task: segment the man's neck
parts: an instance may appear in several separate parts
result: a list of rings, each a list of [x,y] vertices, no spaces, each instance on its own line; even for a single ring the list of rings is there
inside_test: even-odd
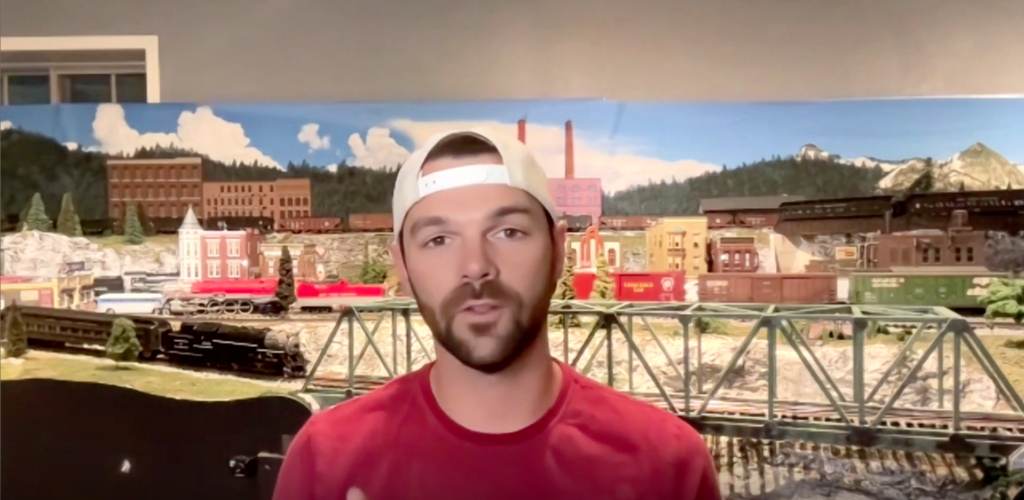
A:
[[[501,373],[488,375],[467,367],[446,352],[439,351],[437,361],[429,372],[431,389],[439,405],[449,417],[460,425],[472,431],[494,434],[510,433],[524,428],[540,419],[556,400],[562,383],[562,370],[552,359],[546,334],[544,334],[514,363]]]

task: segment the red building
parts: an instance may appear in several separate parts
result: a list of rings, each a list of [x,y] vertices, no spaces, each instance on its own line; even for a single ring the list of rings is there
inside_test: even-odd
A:
[[[253,229],[247,229],[243,231],[205,231],[200,235],[201,278],[206,280],[229,279],[253,279],[259,276],[259,249],[263,236]]]
[[[601,180],[597,178],[576,178],[575,173],[574,140],[573,124],[568,120],[565,124],[565,155],[564,178],[549,178],[549,188],[556,211],[560,216],[590,216],[592,225],[598,223],[602,213],[602,195]],[[518,124],[518,139],[526,145],[526,120],[520,120]]]

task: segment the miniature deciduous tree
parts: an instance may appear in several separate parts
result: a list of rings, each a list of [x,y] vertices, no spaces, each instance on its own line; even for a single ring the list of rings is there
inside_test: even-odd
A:
[[[611,271],[606,258],[603,253],[598,256],[596,266],[596,277],[593,288],[590,295],[590,300],[605,301],[615,300],[615,290],[614,281],[611,275]]]
[[[573,282],[574,275],[575,261],[571,252],[566,254],[565,264],[554,294],[553,299],[558,300],[571,301],[576,300],[576,293]],[[567,325],[565,315],[556,315],[551,318],[550,325],[557,328],[570,327],[580,327],[581,323],[576,315],[569,315]]]
[[[129,204],[126,209],[124,228],[125,240],[129,245],[140,245],[144,243],[146,239],[144,231],[138,216],[135,204]]]
[[[24,355],[28,351],[27,335],[18,305],[15,303],[9,306],[3,326],[4,343],[5,356],[12,357],[18,358]]]
[[[275,296],[280,303],[284,306],[286,311],[296,300],[294,274],[292,260],[288,246],[282,246],[279,265],[278,266],[278,282],[275,292]]]
[[[136,361],[143,348],[138,340],[134,322],[126,318],[117,318],[113,323],[112,328],[105,347],[107,357],[115,361],[115,368],[119,369],[123,366],[119,363]]]
[[[1018,324],[1024,321],[1024,280],[1002,279],[994,279],[989,284],[984,295],[978,299],[986,306],[985,318],[990,327],[994,318],[1011,318]]]
[[[27,230],[44,231],[48,231],[52,229],[52,222],[46,214],[45,206],[40,193],[36,192],[32,197],[29,208],[24,220],[23,229]]]
[[[71,193],[69,192],[63,195],[60,212],[59,213],[56,226],[58,232],[66,236],[70,236],[74,237],[83,235],[79,217],[76,212],[74,207]]]

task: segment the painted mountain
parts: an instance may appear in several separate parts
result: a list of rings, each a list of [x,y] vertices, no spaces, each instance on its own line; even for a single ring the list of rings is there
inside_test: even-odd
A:
[[[889,161],[866,157],[845,159],[809,144],[802,147],[795,158],[803,160],[828,160],[844,164],[862,167],[879,167],[888,174],[877,183],[877,192],[886,194],[910,191],[932,191],[937,192],[1012,189],[1024,189],[1024,165],[1015,165],[1000,154],[982,143],[977,143],[945,160],[937,161],[931,158],[914,158],[898,161]]]

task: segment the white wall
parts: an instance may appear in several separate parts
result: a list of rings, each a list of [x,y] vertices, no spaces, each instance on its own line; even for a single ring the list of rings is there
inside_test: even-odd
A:
[[[632,100],[774,100],[843,97],[1024,93],[1024,0],[489,0],[5,0],[0,6],[0,32],[4,36],[159,35],[163,101],[273,100],[278,101],[602,97]]]

